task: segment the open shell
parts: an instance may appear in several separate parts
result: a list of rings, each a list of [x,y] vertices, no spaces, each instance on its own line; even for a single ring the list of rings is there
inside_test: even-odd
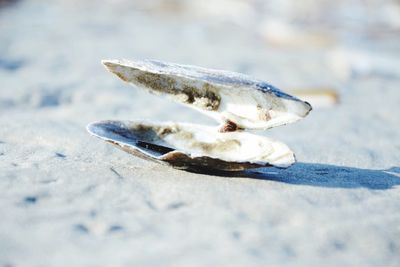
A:
[[[107,141],[130,153],[144,158],[166,163],[178,168],[195,170],[202,169],[233,171],[267,166],[288,167],[296,161],[293,152],[284,144],[259,135],[245,132],[246,129],[266,129],[293,122],[305,117],[310,111],[311,107],[308,103],[286,94],[269,84],[240,74],[230,72],[206,69],[198,67],[174,64],[155,61],[125,61],[109,60],[102,62],[108,70],[135,87],[142,88],[152,93],[165,96],[173,100],[202,112],[216,119],[223,126],[215,127],[185,123],[162,122],[126,121],[102,121],[89,124],[87,128],[90,133]]]

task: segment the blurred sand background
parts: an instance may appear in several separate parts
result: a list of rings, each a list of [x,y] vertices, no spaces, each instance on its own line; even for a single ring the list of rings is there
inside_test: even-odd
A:
[[[400,266],[400,1],[347,0],[326,1],[250,0],[147,0],[135,1],[121,0],[87,1],[67,0],[1,1],[0,8],[0,267],[34,266]],[[315,109],[307,118],[297,123],[262,133],[285,142],[296,152],[299,163],[286,170],[265,169],[247,177],[230,178],[184,172],[133,157],[90,136],[84,128],[88,122],[105,119],[146,119],[169,120],[214,124],[212,120],[186,108],[128,86],[105,71],[100,59],[154,59],[241,72],[270,82],[283,90],[307,90],[317,88],[333,90],[340,98],[337,104]]]

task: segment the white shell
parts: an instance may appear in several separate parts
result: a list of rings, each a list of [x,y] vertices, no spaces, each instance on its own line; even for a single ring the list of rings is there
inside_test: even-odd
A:
[[[218,132],[218,128],[208,126],[185,123],[163,122],[129,121],[102,121],[94,123],[88,125],[88,131],[94,135],[114,144],[127,151],[137,155],[140,154],[158,160],[170,162],[175,160],[178,156],[186,155],[190,160],[198,165],[206,164],[211,170],[216,168],[213,166],[209,166],[211,161],[214,165],[221,161],[226,162],[233,162],[238,164],[228,164],[227,167],[219,167],[218,170],[241,170],[248,166],[256,167],[267,166],[274,166],[284,168],[289,166],[295,162],[294,154],[285,144],[272,140],[268,138],[250,133],[240,131],[228,132]],[[181,166],[181,168],[194,168],[188,162]]]
[[[108,70],[130,84],[147,90],[152,93],[166,96],[176,101],[196,109],[214,118],[219,122],[232,121],[240,128],[247,129],[266,129],[294,122],[306,116],[311,111],[311,105],[281,91],[268,83],[253,79],[243,74],[218,70],[205,69],[200,67],[167,63],[151,60],[142,61],[110,60],[103,60],[102,62]]]
[[[259,135],[245,132],[246,129],[266,129],[293,122],[305,117],[312,109],[308,103],[289,95],[266,83],[241,74],[197,67],[149,60],[144,61],[104,60],[102,62],[108,70],[135,87],[142,88],[152,93],[165,96],[178,102],[202,112],[214,118],[222,124],[221,128],[186,123],[131,121],[102,121],[90,124],[86,127],[90,133],[105,140],[128,152],[144,158],[166,163],[178,168],[196,170],[213,170],[234,171],[265,166],[273,166],[286,168],[295,162],[295,157],[292,151],[284,144]]]

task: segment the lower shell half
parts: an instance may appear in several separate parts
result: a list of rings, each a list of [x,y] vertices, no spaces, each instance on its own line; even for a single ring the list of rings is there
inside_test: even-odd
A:
[[[100,121],[88,125],[87,129],[91,134],[104,140],[133,155],[149,160],[171,165],[175,168],[198,171],[208,170],[213,171],[235,171],[263,167],[272,167],[287,168],[295,162],[295,157],[292,151],[283,143],[272,140],[266,137],[242,131],[228,132],[219,132],[217,127],[206,126],[186,123],[133,121]]]

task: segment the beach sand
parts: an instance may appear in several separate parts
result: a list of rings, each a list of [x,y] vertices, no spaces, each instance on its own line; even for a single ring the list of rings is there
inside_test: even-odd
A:
[[[398,2],[387,1],[377,7],[365,0],[366,7],[358,6],[357,1],[323,1],[317,6],[284,5],[290,1],[273,1],[268,5],[258,1],[221,1],[192,4],[188,1],[52,1],[45,0],[8,3],[0,11],[0,266],[338,266],[400,266],[400,27]],[[298,163],[286,170],[266,168],[235,177],[189,173],[134,157],[89,135],[85,128],[89,122],[106,119],[143,119],[193,122],[214,125],[214,121],[192,110],[126,85],[103,69],[100,59],[154,59],[242,72],[271,83],[284,90],[326,87],[335,90],[340,98],[339,103],[330,107],[316,108],[305,119],[294,124],[259,133],[285,142],[295,151]]]

